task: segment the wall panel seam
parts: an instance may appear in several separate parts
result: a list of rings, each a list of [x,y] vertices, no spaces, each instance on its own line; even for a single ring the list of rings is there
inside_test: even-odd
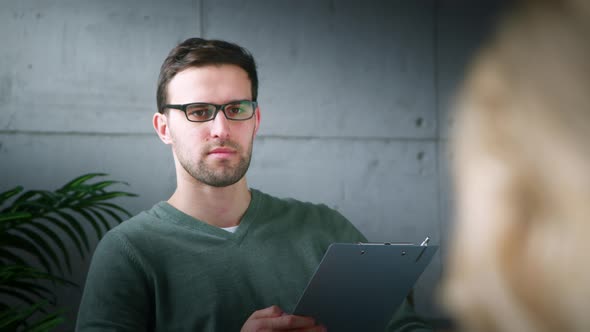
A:
[[[304,141],[309,140],[346,141],[373,141],[390,142],[394,141],[403,142],[413,142],[436,143],[440,140],[433,138],[399,137],[382,137],[360,136],[297,136],[275,135],[257,135],[255,140],[265,140],[269,139],[284,140],[300,140]],[[67,131],[47,131],[25,130],[0,130],[0,135],[15,136],[20,135],[43,136],[86,136],[93,137],[97,136],[114,137],[143,137],[150,136],[157,137],[156,133],[148,132],[135,132],[131,133],[127,132],[89,132]]]

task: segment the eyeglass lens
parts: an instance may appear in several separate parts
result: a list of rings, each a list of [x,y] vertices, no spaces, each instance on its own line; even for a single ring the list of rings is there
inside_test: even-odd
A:
[[[241,101],[224,105],[222,110],[227,118],[231,120],[245,120],[250,118],[254,112],[254,106],[252,101]],[[187,118],[191,121],[196,121],[201,122],[211,120],[215,117],[217,108],[216,105],[200,103],[187,106],[186,111]]]

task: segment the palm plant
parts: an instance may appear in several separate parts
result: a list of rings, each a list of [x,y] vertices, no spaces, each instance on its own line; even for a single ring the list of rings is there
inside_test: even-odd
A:
[[[56,296],[50,285],[58,285],[78,286],[65,278],[66,272],[72,273],[71,256],[62,238],[71,241],[82,258],[91,251],[86,229],[91,227],[99,240],[110,227],[113,221],[119,223],[131,215],[127,210],[109,201],[115,198],[133,196],[137,195],[128,192],[107,190],[112,186],[124,182],[108,180],[89,183],[92,179],[107,175],[98,173],[83,175],[72,180],[56,191],[33,190],[24,191],[23,187],[19,186],[0,194],[0,297],[0,331],[45,331],[53,329],[64,321],[63,310],[49,312],[47,306],[56,304]],[[31,264],[31,258],[35,258],[38,264]]]

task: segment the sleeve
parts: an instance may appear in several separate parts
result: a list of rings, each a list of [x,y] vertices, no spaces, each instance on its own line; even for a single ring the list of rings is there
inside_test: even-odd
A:
[[[148,319],[154,315],[150,312],[151,303],[149,286],[145,270],[138,259],[133,248],[123,235],[111,230],[99,243],[94,253],[87,277],[76,323],[76,331],[84,332],[99,331],[147,331],[152,324]]]
[[[409,303],[407,298],[400,306],[392,318],[387,327],[386,332],[433,332],[434,330],[417,314]]]

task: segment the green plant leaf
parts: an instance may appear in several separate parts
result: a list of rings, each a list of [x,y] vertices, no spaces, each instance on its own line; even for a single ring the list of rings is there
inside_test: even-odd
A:
[[[29,282],[25,280],[37,280],[42,279],[68,286],[73,286],[78,287],[78,285],[68,280],[48,273],[43,272],[25,265],[11,264],[13,265],[0,265],[0,286],[8,287],[14,291],[18,283]],[[0,289],[0,294],[6,293],[6,289]],[[7,292],[14,297],[15,293]],[[48,290],[43,288],[36,288],[39,290]],[[53,294],[51,291],[47,294]]]
[[[5,309],[0,312],[0,331],[16,331],[21,326],[25,328],[18,331],[48,331],[57,326],[63,322],[63,310],[48,314],[34,322],[30,322],[27,327],[27,319],[37,312],[39,311],[46,312],[43,307],[47,306],[47,301],[42,301],[25,308],[18,307]],[[46,324],[46,322],[53,322],[50,324]]]
[[[0,213],[0,222],[3,223],[11,221],[27,219],[29,219],[32,217],[31,213],[22,211],[18,211],[20,212],[4,212]]]
[[[129,184],[127,182],[111,180],[106,181],[102,181],[91,184],[85,184],[70,188],[67,189],[68,192],[77,195],[80,193],[86,194],[99,193],[107,192],[103,189],[116,184],[119,184],[128,186]]]
[[[108,200],[119,197],[135,197],[138,195],[130,193],[118,191],[116,192],[110,192],[102,194],[90,196],[89,200],[93,202]]]
[[[31,254],[36,257],[44,268],[51,274],[53,270],[50,264],[44,256],[38,249],[31,241],[16,234],[5,234],[0,234],[0,242],[3,246],[7,247],[11,247],[25,251]]]
[[[18,211],[22,211],[28,205],[32,203],[36,200],[38,200],[43,197],[43,191],[33,190],[25,192],[21,195],[13,202],[11,211],[14,212]],[[34,199],[32,199],[36,196],[41,196]],[[45,205],[41,205],[38,207],[42,207]]]
[[[68,222],[69,225],[75,230],[82,241],[86,249],[86,253],[90,251],[90,248],[88,239],[84,230],[80,224],[75,218],[68,214],[60,210],[52,212],[58,215],[63,219]],[[83,258],[83,252],[81,252]]]
[[[28,280],[46,280],[56,284],[67,286],[72,286],[78,288],[78,285],[66,279],[40,271],[34,268],[28,266],[20,265],[6,265],[4,266],[0,266],[0,285],[6,286],[12,283],[17,282],[28,282]]]
[[[24,309],[18,307],[14,308],[9,307],[4,309],[0,312],[0,331],[15,331],[17,326],[23,325],[26,319],[36,312],[41,305],[44,305],[44,303],[39,303],[28,307]],[[11,328],[10,330],[7,328]]]
[[[75,188],[77,189],[72,189],[64,190],[61,194],[63,197],[61,202],[61,206],[74,206],[79,204],[84,201],[86,196],[88,196],[88,192],[87,191],[82,189],[83,188]]]
[[[22,325],[25,321],[31,314],[25,314],[13,309],[9,308],[0,311],[0,331],[18,331],[18,326]]]
[[[97,203],[96,205],[103,207],[108,207],[110,208],[118,211],[125,215],[129,218],[133,216],[125,209],[117,205],[110,203],[100,202],[102,203]]]
[[[93,191],[97,191],[102,190],[112,185],[119,184],[125,185],[127,186],[129,185],[127,182],[110,180],[108,181],[103,181],[95,183],[90,186],[92,190]]]
[[[84,257],[84,255],[81,242],[80,241],[76,235],[68,225],[60,220],[51,216],[46,215],[42,218],[49,221],[53,224],[60,228],[63,232],[67,234],[68,236],[73,242],[82,258]]]
[[[85,174],[76,178],[65,184],[62,188],[57,191],[60,192],[63,190],[67,190],[71,188],[74,188],[78,187],[85,182],[95,177],[100,176],[105,176],[108,174],[102,173],[88,173],[90,174]]]
[[[32,190],[24,192],[22,187],[16,187],[0,194],[0,293],[1,297],[17,298],[20,302],[31,304],[27,307],[14,307],[0,302],[0,331],[46,331],[54,328],[64,320],[60,313],[47,313],[44,302],[34,303],[34,299],[42,298],[49,299],[53,294],[45,284],[37,284],[36,280],[46,280],[54,283],[58,282],[70,286],[77,286],[73,283],[63,278],[65,265],[71,275],[72,269],[69,251],[62,239],[72,241],[83,259],[90,248],[86,230],[91,226],[99,239],[111,228],[110,218],[119,223],[123,221],[124,216],[131,217],[130,213],[122,207],[108,201],[121,197],[135,197],[137,194],[109,189],[116,184],[129,185],[125,182],[110,180],[96,181],[91,184],[91,180],[108,175],[103,173],[88,173],[73,179],[56,191]],[[37,257],[42,268],[40,270],[27,265],[27,261],[20,256],[23,252]],[[61,272],[62,277],[54,276],[52,267]],[[39,311],[44,313],[40,316],[36,315]]]
[[[11,262],[18,265],[26,265],[26,262],[20,257],[11,252],[11,251],[3,249],[4,248],[0,247],[0,261],[5,265],[0,265],[0,269],[3,266],[8,265],[7,262]]]
[[[11,230],[14,232],[19,232],[24,235],[28,237],[31,241],[29,242],[33,243],[42,249],[45,254],[51,259],[54,265],[62,275],[64,274],[60,262],[60,260],[52,248],[47,241],[36,232],[26,227],[21,227]],[[36,225],[31,223],[27,226],[34,226]],[[62,242],[58,239],[57,240],[58,242]]]
[[[107,214],[108,215],[118,223],[121,224],[119,223],[123,222],[123,218],[118,215],[112,211],[105,207],[99,205],[99,206],[95,207],[99,210]]]
[[[102,237],[102,233],[103,233],[94,217],[87,212],[83,209],[79,208],[72,208],[73,211],[83,216],[86,220],[90,222],[90,223],[94,229],[96,234],[99,239]]]
[[[99,212],[92,208],[87,208],[87,212],[88,211],[96,217],[102,224],[102,225],[106,231],[107,230],[111,228],[111,226],[107,221],[103,215]],[[102,236],[98,237],[101,238],[102,238]]]
[[[50,238],[53,242],[61,251],[62,256],[61,256],[64,260],[69,274],[72,274],[71,262],[69,253],[60,237],[51,229],[40,222],[32,222],[31,225],[36,228],[39,232],[43,233],[46,237]]]
[[[2,205],[5,201],[14,196],[22,192],[24,188],[21,186],[17,186],[7,191],[0,193],[0,205]]]
[[[35,301],[31,297],[11,288],[4,287],[0,286],[0,294],[6,295],[12,297],[28,304],[29,305],[34,305]]]
[[[49,303],[55,304],[57,297],[54,292],[51,291],[47,288],[37,284],[25,281],[19,281],[13,280],[9,282],[3,283],[0,287],[4,286],[9,287],[13,290],[22,292],[23,294],[28,293],[33,296],[42,299],[46,299],[48,295],[52,297]]]
[[[36,322],[27,328],[26,332],[42,332],[49,331],[63,323],[65,320],[62,312],[57,312],[59,313],[54,313],[47,316],[37,322]]]

